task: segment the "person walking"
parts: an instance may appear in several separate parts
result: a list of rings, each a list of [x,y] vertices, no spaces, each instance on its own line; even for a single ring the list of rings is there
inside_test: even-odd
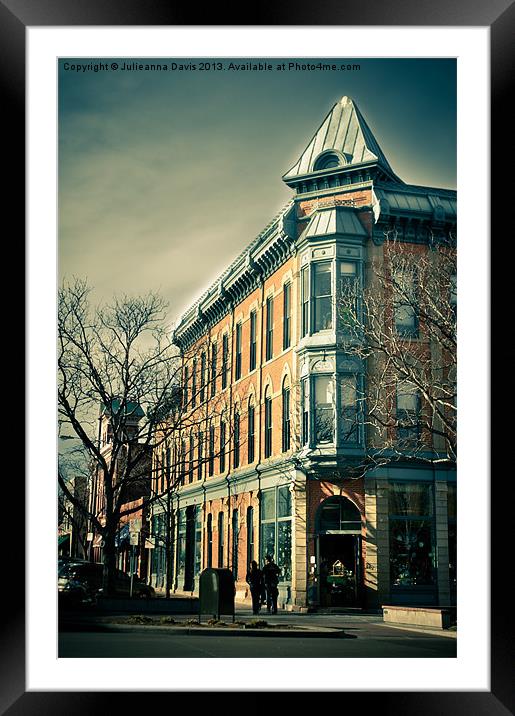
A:
[[[267,612],[270,613],[276,614],[277,612],[278,586],[280,573],[280,568],[274,562],[272,555],[267,555],[265,565],[262,573],[266,591],[267,607]]]
[[[246,580],[249,585],[251,594],[253,615],[255,615],[259,613],[261,602],[261,598],[263,587],[263,572],[259,569],[256,561],[251,561],[250,568],[246,576]]]

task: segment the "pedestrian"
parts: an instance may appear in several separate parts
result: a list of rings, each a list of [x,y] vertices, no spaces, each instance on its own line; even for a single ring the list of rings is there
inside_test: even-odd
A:
[[[253,560],[250,565],[249,571],[247,573],[246,580],[249,585],[251,594],[253,614],[258,614],[260,609],[262,591],[263,587],[263,573],[258,567],[257,562]]]
[[[266,555],[266,563],[263,569],[263,580],[265,585],[267,602],[267,612],[270,613],[276,614],[277,612],[278,586],[280,573],[280,568],[274,562],[272,555]]]

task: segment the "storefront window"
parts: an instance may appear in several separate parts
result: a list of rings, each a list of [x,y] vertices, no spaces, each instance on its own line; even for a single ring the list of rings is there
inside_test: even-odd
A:
[[[196,508],[195,525],[195,550],[194,573],[196,575],[200,574],[202,565],[202,509],[199,507]]]
[[[456,589],[457,587],[457,500],[456,485],[452,484],[448,484],[447,500],[448,514],[448,539],[449,561],[449,578],[451,588]]]
[[[281,570],[280,582],[291,582],[291,493],[288,485],[280,487],[264,490],[261,496],[261,559],[263,563],[267,555],[272,555]]]
[[[178,575],[183,576],[185,571],[186,559],[186,508],[179,510],[178,515],[178,560],[177,569]]]
[[[433,485],[421,483],[412,484],[391,483],[389,493],[390,533],[390,552],[391,580],[392,586],[406,586],[431,585],[435,583],[435,554],[433,510]]]

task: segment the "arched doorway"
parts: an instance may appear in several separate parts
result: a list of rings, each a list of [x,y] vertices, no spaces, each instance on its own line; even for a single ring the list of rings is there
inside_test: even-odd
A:
[[[324,607],[351,607],[359,605],[361,597],[362,570],[361,565],[361,513],[354,503],[342,496],[335,496],[327,499],[319,506],[316,517],[317,549],[319,604]]]

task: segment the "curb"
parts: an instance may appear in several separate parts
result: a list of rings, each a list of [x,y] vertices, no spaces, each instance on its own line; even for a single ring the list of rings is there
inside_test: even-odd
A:
[[[394,624],[380,622],[376,625],[395,629],[399,629],[405,631],[410,631],[420,633],[429,634],[434,636],[450,638],[457,639],[457,631],[451,632],[447,630],[434,628],[434,629],[427,628],[410,625]]]
[[[346,633],[343,629],[331,628],[319,628],[287,629],[239,629],[230,627],[226,628],[220,627],[215,628],[205,627],[183,627],[171,625],[167,626],[155,625],[140,625],[107,623],[103,625],[111,631],[125,632],[129,631],[150,630],[154,633],[195,636],[246,637],[324,638],[337,638],[356,639],[357,636]]]

